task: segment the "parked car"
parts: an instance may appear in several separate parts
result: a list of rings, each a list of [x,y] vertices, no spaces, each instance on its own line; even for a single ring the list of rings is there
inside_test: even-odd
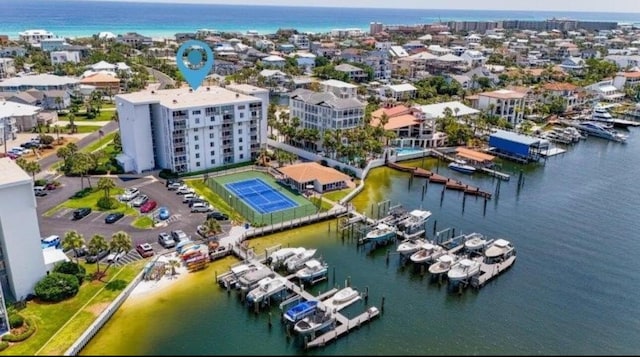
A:
[[[176,243],[173,239],[170,234],[165,232],[161,232],[158,236],[158,242],[162,247],[167,248],[175,247]]]
[[[138,196],[140,192],[139,193],[139,189],[134,187],[129,187],[131,188],[126,188],[124,192],[120,197],[121,200],[124,201],[130,201]]]
[[[181,179],[167,179],[166,183],[165,181],[165,186],[168,187],[173,184],[177,184],[178,187],[184,183],[185,182]]]
[[[188,204],[190,208],[195,204],[198,203],[209,203],[204,198],[198,197],[199,198],[194,198],[191,200],[190,200]]]
[[[110,254],[110,250],[101,250],[96,254],[87,254],[87,255],[85,259],[86,263],[95,263],[103,259],[108,255]]]
[[[229,216],[227,214],[215,211],[207,214],[207,219],[213,219],[221,221],[230,219],[229,218]]]
[[[88,207],[83,207],[85,208],[80,208],[73,211],[73,220],[79,220],[88,215],[91,213],[92,209]]]
[[[184,203],[189,203],[194,200],[204,200],[202,197],[194,193],[184,194],[182,201]]]
[[[120,212],[115,212],[110,214],[105,217],[105,223],[110,224],[114,223],[120,219],[124,217],[124,213]]]
[[[142,213],[146,213],[150,212],[156,208],[157,206],[157,202],[153,200],[150,200],[148,201],[140,207],[140,212]]]
[[[73,249],[70,250],[65,252],[67,255],[75,257],[82,257],[87,255],[88,254],[88,250],[86,245],[83,245],[81,248]]]
[[[49,236],[41,239],[41,246],[43,249],[51,247],[59,248],[61,244],[61,238],[57,235],[51,235]]]
[[[175,231],[171,231],[171,236],[176,243],[178,243],[184,240],[190,239],[189,238],[186,233],[182,230],[173,230]]]
[[[40,197],[45,196],[47,195],[46,188],[45,186],[34,186],[34,192],[35,196]]]
[[[153,256],[155,253],[152,246],[148,243],[141,243],[136,246],[136,250],[140,255],[140,256],[144,258]]]
[[[126,255],[126,252],[122,251],[120,252],[114,252],[107,255],[106,260],[107,263],[115,263],[119,261],[122,257]]]
[[[131,205],[134,207],[139,207],[149,201],[149,199],[147,195],[145,194],[141,194],[132,200],[131,201]]]
[[[169,218],[170,216],[170,212],[168,208],[166,207],[160,207],[158,210],[158,218],[161,220],[165,220]]]
[[[199,203],[194,203],[191,207],[191,211],[192,213],[199,212],[208,212],[212,211],[212,209],[211,205],[205,202],[197,202]]]
[[[167,189],[171,191],[173,190],[177,190],[179,188],[183,185],[181,182],[174,182],[167,185]]]
[[[181,185],[176,191],[176,193],[180,195],[184,195],[192,193],[196,192],[195,191],[194,189],[188,186],[184,185]]]
[[[51,182],[50,182],[46,184],[45,187],[46,190],[54,190],[58,187],[57,186],[55,183]]]

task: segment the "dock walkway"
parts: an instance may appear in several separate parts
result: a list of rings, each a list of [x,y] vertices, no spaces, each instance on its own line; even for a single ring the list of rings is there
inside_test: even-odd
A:
[[[455,180],[421,168],[402,165],[390,162],[388,162],[387,166],[394,169],[405,172],[410,172],[414,176],[427,178],[431,182],[440,183],[444,184],[447,189],[461,191],[466,194],[483,197],[489,199],[491,198],[491,193],[481,190],[477,187],[466,184],[459,180]]]
[[[343,315],[337,313],[336,320],[338,324],[335,328],[320,335],[306,344],[306,348],[321,347],[330,342],[346,334],[355,328],[359,328],[361,325],[370,321],[375,317],[379,316],[380,312],[376,307],[369,307],[366,311],[351,319],[347,318]]]

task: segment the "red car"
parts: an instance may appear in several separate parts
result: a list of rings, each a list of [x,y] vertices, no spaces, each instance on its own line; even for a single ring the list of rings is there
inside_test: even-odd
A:
[[[140,207],[140,212],[143,213],[147,213],[155,209],[157,205],[157,202],[153,200],[150,200],[148,201]]]

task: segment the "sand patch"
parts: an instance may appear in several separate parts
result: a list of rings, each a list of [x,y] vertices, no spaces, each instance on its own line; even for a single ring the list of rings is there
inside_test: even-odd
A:
[[[95,315],[96,317],[100,315],[103,311],[107,309],[107,308],[110,304],[110,302],[101,302],[103,303],[99,303],[93,304],[85,308],[85,311],[87,311]]]

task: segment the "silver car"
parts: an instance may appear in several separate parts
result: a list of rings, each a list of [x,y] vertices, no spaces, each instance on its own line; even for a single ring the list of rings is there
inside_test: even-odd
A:
[[[131,201],[132,206],[136,207],[140,207],[141,206],[149,200],[149,198],[147,195],[143,194],[142,194],[138,196]]]

